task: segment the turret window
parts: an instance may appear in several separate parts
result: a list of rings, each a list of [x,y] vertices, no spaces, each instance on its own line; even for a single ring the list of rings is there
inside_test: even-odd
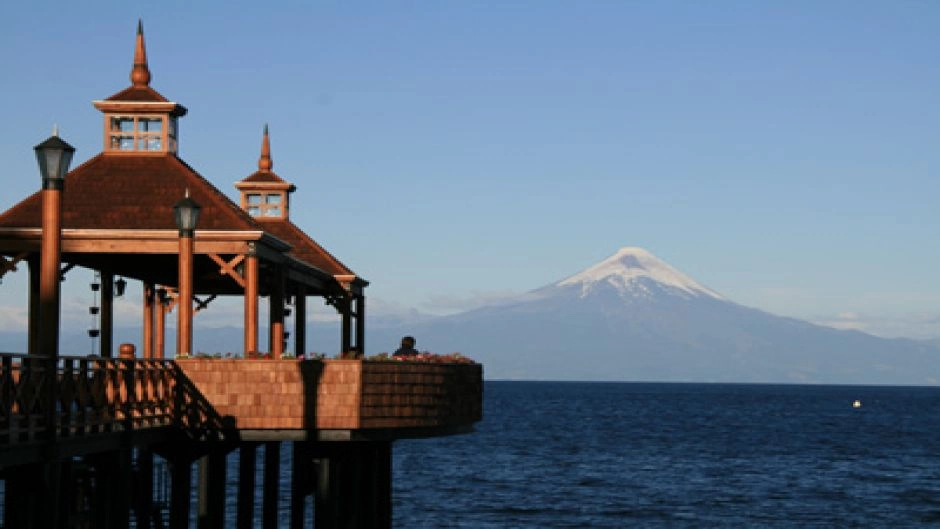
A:
[[[169,149],[175,151],[175,121],[171,117],[169,127],[164,126],[165,116],[110,116],[108,131],[108,150],[115,151],[135,151],[164,152]]]
[[[245,204],[247,212],[254,217],[283,217],[283,202],[284,198],[282,193],[279,192],[275,193],[247,193],[245,196]]]

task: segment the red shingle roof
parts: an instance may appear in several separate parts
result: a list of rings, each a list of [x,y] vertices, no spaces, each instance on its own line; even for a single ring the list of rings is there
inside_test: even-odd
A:
[[[174,155],[117,155],[99,154],[70,172],[64,181],[62,227],[68,229],[176,229],[173,212],[173,205],[182,198],[188,188],[192,198],[203,207],[197,229],[218,230],[263,230],[258,223],[203,177]],[[24,200],[0,216],[0,227],[17,228],[36,228],[41,226],[41,209],[40,192]]]
[[[273,235],[292,246],[288,254],[328,273],[334,275],[355,275],[350,269],[322,247],[289,220],[277,219],[263,219],[259,218],[258,221],[265,231]]]
[[[281,183],[293,186],[274,173],[269,171],[258,171],[243,179],[240,183]]]
[[[153,89],[148,86],[131,86],[107,98],[106,101],[135,102],[168,102],[170,101]]]

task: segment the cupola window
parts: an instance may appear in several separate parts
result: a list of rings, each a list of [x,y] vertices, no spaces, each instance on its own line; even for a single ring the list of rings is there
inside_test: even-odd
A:
[[[175,118],[169,118],[169,127],[164,127],[167,116],[127,116],[113,115],[109,117],[108,137],[108,150],[115,151],[131,151],[158,152],[175,151],[176,140],[175,133]]]
[[[248,214],[254,217],[283,217],[283,202],[284,198],[281,192],[273,193],[247,193],[245,196],[245,204]]]

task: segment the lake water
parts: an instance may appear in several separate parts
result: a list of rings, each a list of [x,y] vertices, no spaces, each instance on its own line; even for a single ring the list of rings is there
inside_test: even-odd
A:
[[[394,527],[561,527],[920,527],[940,524],[940,388],[691,384],[488,382],[485,386],[485,417],[473,434],[455,437],[395,442]]]
[[[601,383],[486,382],[484,419],[472,434],[434,439],[397,441],[394,445],[394,527],[399,528],[597,528],[638,527],[661,528],[761,528],[940,527],[940,388],[842,386]],[[282,452],[281,527],[288,527],[291,446],[287,442]],[[231,455],[229,522],[234,523],[237,455]],[[256,527],[260,527],[260,481],[257,491]],[[307,519],[312,521],[312,500],[308,499]]]

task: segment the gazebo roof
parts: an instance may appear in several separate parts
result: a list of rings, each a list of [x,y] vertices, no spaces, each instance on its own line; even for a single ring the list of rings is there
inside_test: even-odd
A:
[[[208,181],[184,162],[172,154],[134,156],[98,154],[69,173],[64,181],[62,229],[114,229],[137,230],[176,229],[172,207],[189,190],[190,196],[203,207],[198,230],[258,231],[264,228]],[[38,228],[41,223],[41,200],[38,191],[0,216],[0,227],[15,228]]]
[[[186,193],[202,207],[196,234],[195,276],[197,292],[237,292],[241,288],[219,271],[219,262],[238,258],[224,257],[254,253],[262,260],[262,274],[270,273],[268,263],[280,263],[288,267],[291,282],[331,291],[351,283],[360,287],[367,284],[289,221],[258,221],[182,160],[167,145],[176,138],[176,119],[186,114],[185,107],[171,101],[150,87],[151,75],[147,61],[142,27],[139,23],[129,87],[93,105],[104,113],[105,149],[70,172],[65,178],[61,215],[63,261],[166,284],[175,280],[175,257],[178,247],[173,207]],[[36,192],[0,215],[0,254],[17,255],[38,250],[42,217],[42,193]],[[295,187],[272,173],[270,157],[259,165],[259,171],[243,181],[250,186],[277,187],[291,193]],[[141,137],[157,141],[155,151],[147,150]],[[133,139],[132,148],[124,150],[124,138]],[[157,129],[144,128],[143,123],[157,122]],[[265,291],[269,282],[262,281],[261,292]]]

